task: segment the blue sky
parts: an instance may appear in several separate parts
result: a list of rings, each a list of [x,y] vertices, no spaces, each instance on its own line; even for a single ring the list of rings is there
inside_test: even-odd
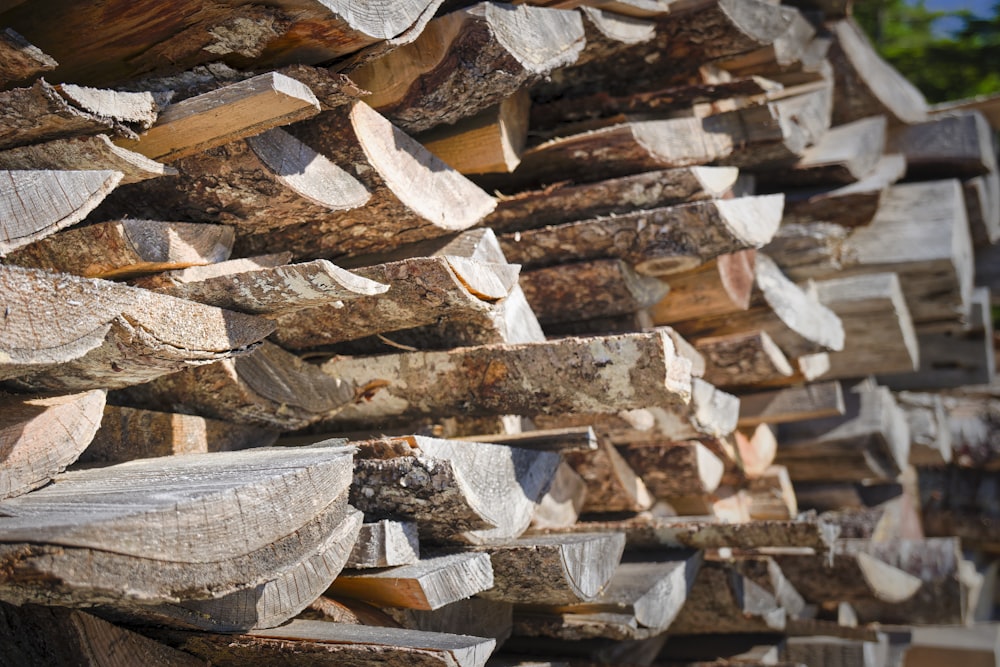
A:
[[[966,9],[971,11],[975,14],[985,16],[991,15],[993,6],[995,0],[926,0],[925,5],[928,9],[938,11],[954,11]],[[961,22],[956,20],[944,20],[935,23],[935,32],[940,31],[947,33],[949,31],[961,28]],[[916,4],[911,0],[910,0],[911,4]]]

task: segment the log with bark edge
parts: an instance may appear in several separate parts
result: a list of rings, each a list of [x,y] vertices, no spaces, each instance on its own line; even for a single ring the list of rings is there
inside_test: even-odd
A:
[[[278,436],[277,432],[251,425],[208,419],[192,415],[139,409],[106,404],[96,435],[78,460],[82,463],[114,464],[137,459],[174,455],[238,450],[272,445]]]
[[[517,536],[528,527],[535,503],[547,489],[561,458],[554,452],[534,451],[499,445],[435,439],[422,436],[409,436],[404,438],[374,441],[361,448],[356,463],[350,502],[371,518],[400,517],[416,521],[421,538],[427,540],[478,544],[492,539],[501,540]]]
[[[46,72],[56,68],[58,64],[55,60],[33,45],[15,31],[6,27],[0,34],[0,81],[0,90],[28,82]]]
[[[793,12],[791,21],[787,23],[784,32],[769,44],[721,62],[716,65],[734,76],[753,74],[764,76],[772,76],[809,67],[812,63],[804,64],[802,60],[809,60],[811,55],[810,48],[813,44],[816,30],[812,23],[800,12]]]
[[[299,257],[357,255],[459,231],[475,224],[494,208],[494,200],[436,158],[362,102],[329,110],[310,120],[218,147],[173,163],[181,175],[169,182],[153,180],[123,188],[119,197],[101,210],[106,215],[121,211],[158,217],[158,212],[205,221],[225,222],[238,228],[238,249],[242,255],[289,250]],[[349,173],[341,165],[362,165]]]
[[[463,436],[456,438],[467,441],[500,444],[521,448],[557,451],[564,454],[581,453],[593,453],[599,449],[600,442],[593,429],[589,426],[554,429],[539,429],[514,433],[481,434]]]
[[[122,172],[111,171],[3,170],[0,174],[0,256],[51,235],[82,220],[104,200],[121,182]]]
[[[903,154],[907,163],[907,178],[911,180],[923,180],[947,178],[970,178],[997,171],[997,158],[994,146],[993,132],[983,115],[977,112],[965,112],[945,115],[920,123],[897,128],[888,137],[887,152]]]
[[[500,239],[505,255],[510,261],[535,266],[608,257],[621,259],[633,265],[640,274],[664,275],[690,269],[719,255],[762,246],[772,238],[780,221],[783,197],[779,195],[699,202],[541,228],[502,235]]]
[[[678,321],[748,309],[754,285],[756,251],[751,249],[721,255],[689,271],[670,275],[667,280],[671,292],[651,309],[652,320],[658,325],[668,325]]]
[[[419,544],[417,534],[417,526],[414,522],[383,520],[363,524],[345,567],[352,569],[364,569],[390,567],[416,563],[419,559]]]
[[[9,266],[0,267],[0,290],[6,325],[0,338],[0,376],[7,386],[28,390],[52,389],[73,390],[120,387],[146,382],[165,374],[247,353],[274,329],[272,324],[262,318],[231,312],[104,281]],[[63,327],[55,331],[48,323],[58,313]]]
[[[435,0],[378,1],[359,8],[344,0],[329,2],[283,0],[264,7],[243,2],[210,4],[186,0],[166,15],[157,2],[142,2],[109,8],[116,16],[127,6],[129,21],[108,21],[102,9],[79,6],[59,0],[47,0],[44,5],[16,8],[5,16],[8,24],[62,63],[53,74],[61,79],[97,85],[125,81],[142,75],[172,73],[220,60],[239,67],[251,62],[258,67],[297,63],[321,63],[350,54],[375,43],[381,48],[406,43],[416,37],[441,3]]]
[[[369,388],[367,401],[347,407],[330,417],[328,424],[346,425],[435,416],[482,416],[502,414],[534,415],[567,412],[606,413],[651,405],[683,410],[691,395],[690,362],[678,356],[668,336],[660,332],[580,339],[570,338],[538,343],[488,345],[433,352],[414,352],[374,357],[338,357],[324,363],[321,368],[329,376],[352,386]]]
[[[0,151],[0,168],[14,170],[37,170],[116,171],[122,174],[121,184],[129,184],[156,177],[177,175],[177,171],[173,168],[150,159],[138,153],[121,148],[113,143],[107,134],[98,134],[90,136],[74,137],[27,145]]]
[[[513,604],[477,597],[473,597],[454,602],[432,611],[413,609],[391,608],[383,608],[384,612],[403,628],[428,632],[469,635],[479,637],[495,639],[499,647],[512,635]],[[493,666],[493,658],[489,663]]]
[[[350,571],[339,574],[328,590],[328,594],[356,598],[381,606],[429,610],[435,610],[451,603],[491,589],[494,585],[494,574],[488,554],[465,552],[424,558],[415,563],[371,571]]]
[[[13,251],[5,258],[9,264],[74,274],[90,278],[123,279],[143,274],[221,262],[229,258],[234,240],[233,228],[221,225],[126,219],[98,223],[63,231]]]
[[[654,501],[643,481],[607,438],[597,437],[597,448],[593,451],[573,452],[563,452],[564,461],[584,480],[584,501],[579,511],[590,512],[641,511],[650,508]]]
[[[0,402],[3,408],[0,412],[0,448],[3,466],[0,470],[0,499],[16,496],[46,484],[55,476],[75,461],[91,442],[100,425],[106,397],[104,390],[94,390],[86,392],[62,396],[29,398],[4,394]]]
[[[641,478],[655,498],[668,500],[673,497],[711,493],[719,487],[724,470],[723,461],[698,441],[655,444],[644,443],[632,446],[620,446],[619,449],[625,459]]]
[[[351,71],[351,78],[362,88],[372,92],[365,101],[408,133],[422,132],[441,124],[453,124],[502,101],[522,88],[538,81],[554,69],[572,64],[585,44],[581,16],[576,12],[543,8],[502,6],[492,3],[479,4],[444,15],[428,23],[417,39]]]
[[[793,369],[789,361],[766,332],[762,331],[699,338],[694,341],[695,347],[706,359],[705,380],[721,387],[748,386],[787,377],[793,375]]]
[[[288,264],[291,260],[291,253],[283,252],[236,259],[221,260],[213,263],[195,265],[185,268],[136,277],[128,281],[131,285],[154,291],[165,291],[177,288],[183,289],[183,285],[190,282],[198,282],[239,272],[250,272],[262,269],[275,268]]]

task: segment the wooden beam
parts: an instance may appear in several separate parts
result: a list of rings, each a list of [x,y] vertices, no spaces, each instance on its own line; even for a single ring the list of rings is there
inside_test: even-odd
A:
[[[994,130],[1000,130],[1000,95],[995,94],[991,95],[982,95],[970,98],[939,103],[931,106],[929,110],[932,116],[951,114],[956,111],[976,111],[982,114]]]
[[[462,436],[455,439],[467,441],[500,444],[521,448],[549,451],[558,451],[565,454],[578,452],[582,453],[593,452],[599,449],[599,440],[592,428],[588,426],[556,429],[544,429],[527,431],[520,433],[506,433]]]

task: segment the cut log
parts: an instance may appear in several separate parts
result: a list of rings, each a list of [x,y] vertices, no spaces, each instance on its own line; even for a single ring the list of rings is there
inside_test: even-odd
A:
[[[235,259],[226,260],[143,276],[130,280],[131,285],[154,291],[158,291],[167,289],[190,282],[197,282],[232,273],[277,267],[287,264],[291,261],[291,254],[286,252]]]
[[[920,350],[917,337],[897,275],[890,273],[874,273],[816,282],[814,286],[817,299],[840,318],[845,332],[845,345],[842,351],[829,353],[830,369],[822,376],[827,379],[855,378],[869,374],[908,373],[920,367]]]
[[[675,204],[722,197],[736,182],[739,169],[732,167],[684,167],[680,168],[652,171],[583,185],[557,184],[543,190],[531,190],[500,198],[495,211],[481,223],[498,231],[509,232],[588,219],[600,216],[629,213],[636,209],[652,209]]]
[[[208,663],[187,653],[169,647],[131,631],[126,630],[82,611],[32,605],[17,607],[0,602],[0,636],[3,646],[0,650],[0,657],[6,665],[72,664],[84,667],[111,667],[135,661],[167,667],[207,667]]]
[[[275,127],[306,119],[320,112],[320,104],[307,86],[292,78],[279,73],[269,73],[222,87],[214,91],[186,99],[171,105],[157,118],[157,122],[137,140],[120,139],[115,143],[127,149],[133,150],[153,159],[169,162],[257,134]]]
[[[0,451],[2,455],[0,471],[0,499],[16,496],[44,485],[76,460],[92,440],[101,423],[101,417],[105,402],[105,391],[94,390],[85,393],[45,398],[27,398],[4,395],[0,403],[3,407],[0,419]]]
[[[90,278],[124,279],[144,274],[224,261],[229,258],[235,238],[233,229],[228,226],[127,219],[99,223],[60,232],[10,253],[6,259],[9,263],[27,267],[74,274]]]
[[[690,269],[719,255],[762,246],[773,237],[781,218],[783,196],[777,195],[694,203],[519,232],[500,236],[504,253],[510,261],[534,266],[605,257],[614,257],[633,264],[638,272],[649,275],[664,275]]]
[[[752,520],[793,520],[798,514],[798,508],[797,501],[787,469],[783,466],[774,465],[768,468],[761,474],[748,482],[749,510]]]
[[[869,479],[893,480],[907,464],[910,444],[909,431],[905,417],[886,387],[859,386],[844,394],[846,413],[842,416],[783,424],[779,430],[779,446],[776,462],[787,467],[794,481],[849,481]]]
[[[694,341],[696,349],[705,357],[706,365],[705,380],[721,387],[747,386],[793,375],[793,369],[788,360],[765,331],[700,338]]]
[[[949,422],[949,415],[945,410],[943,398],[939,395],[903,391],[896,394],[897,403],[904,412],[910,429],[911,441],[909,464],[917,466],[935,466],[947,464],[952,460],[952,435]]]
[[[625,536],[615,533],[599,533],[526,537],[501,545],[476,548],[487,553],[492,563],[495,581],[493,589],[481,593],[482,597],[521,604],[562,605],[593,600],[607,585],[619,565],[625,544]]]
[[[519,282],[529,304],[543,326],[547,324],[616,316],[637,312],[660,301],[670,289],[667,283],[655,277],[637,274],[629,265],[620,260],[610,259],[574,263],[536,269],[521,274]]]
[[[840,125],[871,116],[884,114],[893,123],[919,123],[927,117],[927,103],[922,94],[890,65],[881,59],[858,25],[851,18],[826,24],[834,40],[828,55],[834,67],[837,94],[833,117],[834,125]]]
[[[352,569],[365,569],[389,567],[414,564],[419,560],[419,547],[416,524],[411,522],[383,520],[376,522],[363,524],[353,549],[345,566]]]
[[[756,254],[756,250],[746,250],[722,255],[692,270],[671,275],[668,280],[670,291],[666,297],[653,307],[651,312],[654,323],[658,325],[669,325],[676,322],[748,309],[753,288]]]
[[[277,432],[255,426],[215,420],[189,415],[106,405],[96,435],[79,459],[81,463],[115,464],[138,459],[164,456],[238,450],[272,445],[277,437]]]
[[[489,444],[443,440],[418,436],[398,440],[374,441],[377,446],[399,446],[405,454],[368,456],[363,449],[356,463],[350,502],[372,519],[384,517],[403,517],[417,522],[422,540],[478,544],[490,540],[509,539],[522,533],[529,525],[535,504],[547,489],[560,461],[559,454]]]
[[[115,388],[149,381],[164,374],[246,353],[273,330],[273,324],[256,317],[225,311],[112,283],[9,266],[0,269],[0,287],[6,315],[0,348],[3,352],[0,377],[10,385],[25,389],[79,390],[97,388]],[[63,327],[56,331],[47,322],[58,312]]]
[[[55,60],[33,45],[15,31],[6,27],[0,34],[0,68],[0,89],[10,88],[18,84],[28,83],[45,72],[55,69],[59,65]]]
[[[991,173],[965,181],[963,187],[966,209],[974,245],[980,247],[993,244],[1000,240],[1000,173],[992,172]]]
[[[755,73],[766,76],[794,69],[802,66],[801,61],[805,57],[816,33],[815,27],[799,12],[795,12],[785,31],[770,44],[716,64],[735,76],[750,73]]]
[[[977,112],[947,114],[925,122],[897,128],[890,134],[887,144],[888,152],[903,154],[907,163],[907,178],[911,180],[926,180],[946,178],[970,178],[997,171],[997,158],[994,148],[993,132],[983,115]]]
[[[358,387],[323,373],[315,366],[271,343],[265,342],[247,355],[196,368],[191,368],[128,389],[124,399],[133,404],[166,411],[180,410],[230,422],[250,424],[269,429],[288,431],[305,427],[344,407],[358,398]]]
[[[290,667],[304,667],[325,663],[351,667],[365,667],[376,662],[439,667],[483,667],[497,642],[493,639],[401,629],[316,621],[295,621],[286,626],[239,635],[225,635],[162,630],[152,633],[158,639],[222,667],[236,667],[250,663],[280,662]]]
[[[708,561],[700,568],[683,607],[667,632],[673,634],[702,634],[714,632],[733,633],[768,633],[779,632],[785,628],[786,611],[779,603],[774,593],[740,572],[732,563]]]
[[[176,169],[151,160],[140,154],[115,146],[107,135],[99,135],[60,139],[0,151],[0,169],[21,170],[115,171],[123,173],[121,184],[127,184],[161,176],[178,175]]]
[[[374,572],[344,572],[338,576],[329,589],[328,594],[357,598],[380,606],[432,610],[485,591],[494,587],[494,575],[488,554],[476,553],[460,553],[423,559],[411,565],[404,565]]]
[[[623,458],[616,448],[605,438],[597,438],[597,446],[594,451],[576,452],[563,452],[564,461],[584,480],[585,496],[581,511],[591,512],[641,511],[651,508],[653,499],[643,481]]]
[[[514,171],[527,142],[530,101],[526,89],[521,89],[499,103],[450,126],[441,126],[415,136],[431,153],[462,174],[477,174]]]
[[[462,436],[456,439],[468,441],[499,444],[522,448],[549,451],[558,451],[564,453],[592,453],[599,449],[599,440],[591,426],[556,429],[526,431],[521,433],[503,433],[499,434]]]
[[[164,17],[161,6],[154,2],[131,5],[128,21],[102,21],[103,15],[95,9],[50,2],[43,7],[19,7],[6,18],[10,25],[62,63],[55,73],[61,79],[97,85],[133,79],[141,75],[170,73],[221,60],[237,66],[251,61],[260,67],[293,63],[322,63],[350,54],[369,45],[389,40],[379,46],[393,46],[413,40],[441,3],[430,0],[384,1],[359,9],[345,1],[324,3],[283,0],[267,7],[244,4],[204,6],[201,2],[186,2]],[[74,35],[76,39],[66,40],[65,35]]]
[[[691,395],[690,362],[676,355],[675,346],[666,334],[660,332],[587,339],[563,339],[551,342],[470,347],[438,352],[416,352],[376,357],[335,358],[322,365],[323,373],[352,386],[370,387],[370,400],[346,408],[327,421],[338,424],[380,422],[403,418],[513,414],[531,415],[570,412],[605,413],[653,405],[681,410]]]
[[[408,133],[420,132],[441,124],[452,124],[498,103],[522,87],[535,83],[554,69],[573,63],[585,43],[580,13],[525,6],[504,8],[488,3],[480,3],[469,8],[447,14],[430,22],[416,40],[352,71],[351,78],[362,88],[373,92],[365,101]]]
[[[0,236],[0,257],[18,248],[43,238],[84,219],[121,182],[122,173],[114,171],[68,171],[40,170],[36,171],[0,170]]]
[[[724,470],[724,462],[698,441],[666,443],[660,445],[646,444],[619,447],[624,458],[640,477],[656,499],[668,499],[675,497],[710,493],[719,487]]]
[[[152,96],[147,93],[120,93],[113,91],[81,88],[67,84],[55,87],[40,79],[30,87],[0,92],[0,150],[58,139],[107,133],[135,136],[132,126],[143,130],[152,123],[156,114]]]
[[[536,529],[561,528],[573,525],[577,521],[586,501],[587,491],[587,482],[570,466],[563,461],[558,467],[548,490],[539,501],[532,516],[531,526]]]

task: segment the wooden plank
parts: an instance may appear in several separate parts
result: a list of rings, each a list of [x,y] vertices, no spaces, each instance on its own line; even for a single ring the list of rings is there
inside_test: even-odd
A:
[[[719,255],[762,246],[772,238],[780,221],[783,199],[781,194],[693,203],[518,232],[499,236],[503,250],[510,261],[535,266],[606,257],[618,258],[631,263],[640,274],[664,275],[690,269]]]
[[[1000,129],[1000,95],[993,94],[991,95],[982,95],[958,100],[948,101],[932,105],[929,109],[932,116],[940,114],[950,114],[956,111],[976,111],[982,114],[994,130]]]
[[[38,77],[43,73],[56,68],[58,64],[55,60],[33,45],[15,31],[6,27],[0,34],[0,68],[0,88],[4,89],[28,82]]]
[[[320,113],[320,104],[307,86],[292,78],[275,72],[255,76],[170,105],[159,115],[155,124],[137,139],[120,139],[115,142],[124,148],[135,151],[155,160],[169,162],[280,126],[303,120]]]
[[[573,63],[584,45],[584,34],[580,13],[561,10],[523,6],[504,10],[487,3],[479,4],[446,14],[430,22],[414,41],[352,71],[351,78],[362,88],[373,92],[365,101],[409,134],[419,132],[441,124],[453,124],[500,102],[521,88],[537,82],[553,70]]]
[[[5,326],[0,337],[0,378],[23,389],[81,390],[95,388],[116,388],[149,381],[164,374],[246,353],[273,330],[273,325],[260,318],[229,312],[117,284],[11,266],[0,267],[0,293],[6,312]],[[59,312],[61,328],[50,327],[50,317]]]
[[[451,603],[437,610],[428,611],[415,609],[385,608],[384,612],[404,628],[429,632],[456,634],[495,639],[500,645],[510,637],[512,629],[513,605],[503,602],[474,597]],[[488,664],[493,665],[492,658]]]
[[[33,398],[5,395],[0,399],[3,408],[0,414],[0,448],[3,452],[3,466],[0,470],[0,499],[16,496],[44,485],[76,460],[92,440],[100,425],[106,394],[102,389],[63,396]]]
[[[0,220],[2,224],[0,243],[0,255],[5,255],[16,249],[48,236],[82,220],[121,182],[122,173],[114,171],[70,171],[40,170],[36,171],[0,170]]]
[[[90,136],[74,137],[27,145],[0,151],[0,168],[11,170],[47,170],[116,171],[122,173],[122,185],[157,177],[178,175],[176,169],[149,159],[142,155],[119,147],[104,133]]]
[[[419,544],[417,536],[417,525],[412,522],[384,520],[363,524],[357,539],[345,566],[351,569],[365,569],[415,564],[419,559]]]
[[[344,572],[338,575],[329,589],[330,594],[356,598],[382,606],[431,610],[438,609],[452,602],[486,591],[494,586],[493,572],[488,554],[467,552],[422,559],[415,563],[372,572]]]
[[[60,232],[12,252],[7,257],[9,263],[27,267],[74,274],[90,278],[123,279],[149,273],[220,262],[229,258],[235,238],[233,229],[227,226],[196,223],[164,222],[126,218],[119,220],[97,223]]]

